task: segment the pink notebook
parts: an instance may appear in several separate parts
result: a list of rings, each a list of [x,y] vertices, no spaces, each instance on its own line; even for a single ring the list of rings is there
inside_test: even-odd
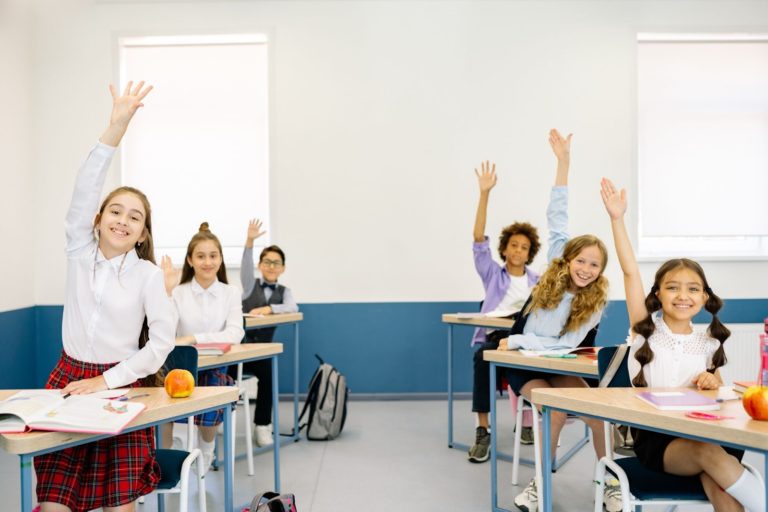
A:
[[[652,405],[661,410],[682,411],[689,411],[720,410],[720,405],[716,400],[709,398],[694,391],[650,391],[646,392],[639,392],[636,397]]]

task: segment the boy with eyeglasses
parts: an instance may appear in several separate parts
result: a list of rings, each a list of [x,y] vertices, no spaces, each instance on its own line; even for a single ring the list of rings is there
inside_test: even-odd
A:
[[[254,315],[266,315],[298,312],[298,307],[289,288],[277,283],[279,277],[285,270],[285,255],[281,248],[275,245],[268,246],[261,251],[258,266],[262,278],[256,278],[253,256],[254,240],[266,233],[261,231],[262,223],[257,219],[251,219],[248,226],[247,236],[241,263],[240,276],[243,289],[242,302],[243,312]],[[244,363],[242,373],[257,376],[258,386],[254,416],[256,443],[260,446],[273,444],[271,419],[272,413],[272,375],[270,359]],[[246,330],[244,343],[266,343],[272,341],[276,327]],[[236,376],[236,366],[229,369],[231,375]]]

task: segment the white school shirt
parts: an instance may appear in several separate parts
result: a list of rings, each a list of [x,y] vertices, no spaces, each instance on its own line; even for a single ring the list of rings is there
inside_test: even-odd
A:
[[[102,374],[109,388],[125,386],[154,373],[163,365],[174,344],[174,318],[173,305],[165,291],[162,271],[149,261],[139,259],[134,250],[107,260],[98,248],[92,223],[99,207],[99,201],[108,168],[115,151],[113,147],[97,143],[79,170],[71,203],[65,220],[67,265],[67,272],[62,330],[63,347],[66,354],[79,361],[95,363],[120,363]],[[149,338],[145,346],[139,351],[138,341],[145,315],[149,326]]]
[[[509,275],[510,283],[506,292],[499,305],[495,308],[493,312],[517,312],[522,308],[531,292],[531,287],[529,287],[529,279],[526,272],[521,276],[515,276]]]
[[[711,367],[713,354],[718,350],[720,344],[718,340],[709,336],[706,332],[693,332],[689,334],[676,334],[671,331],[660,315],[654,318],[655,329],[648,341],[654,353],[653,360],[644,366],[643,371],[648,387],[693,387],[693,381],[697,376]],[[630,348],[628,359],[628,371],[631,379],[638,375],[641,368],[640,364],[635,358],[635,354],[646,342],[645,338],[638,334],[629,342]]]
[[[176,328],[176,336],[194,336],[197,343],[220,343],[239,344],[244,335],[242,312],[239,290],[235,287],[216,280],[206,289],[202,288],[194,277],[191,281],[177,286],[173,291],[173,299],[175,306],[178,320]]]

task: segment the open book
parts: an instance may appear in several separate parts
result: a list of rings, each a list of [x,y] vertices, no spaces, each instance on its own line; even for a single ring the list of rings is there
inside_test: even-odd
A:
[[[596,359],[597,347],[577,347],[570,349],[535,350],[519,349],[520,354],[531,357],[545,357],[568,358],[574,358],[579,355],[582,355]]]
[[[211,356],[222,355],[225,353],[230,351],[232,345],[227,343],[197,343],[199,344],[192,345],[197,349],[200,356]]]
[[[652,405],[661,410],[680,411],[693,411],[716,410],[720,410],[720,404],[714,399],[709,398],[694,391],[650,391],[646,392],[639,392],[636,397]]]
[[[99,398],[88,395],[70,395],[65,399],[60,390],[41,390],[22,390],[0,403],[0,433],[19,433],[31,430],[40,430],[74,432],[97,434],[117,434],[147,407],[144,403]]]
[[[456,318],[466,320],[470,319],[491,318],[509,318],[517,312],[516,310],[512,311],[493,311],[485,313],[477,312],[462,312],[456,313]]]

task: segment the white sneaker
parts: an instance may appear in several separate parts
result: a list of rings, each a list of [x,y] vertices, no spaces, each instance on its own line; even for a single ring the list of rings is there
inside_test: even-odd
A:
[[[604,489],[603,503],[605,507],[606,512],[621,512],[623,507],[622,500],[622,495],[619,481],[615,478],[608,477],[610,478],[606,478]]]
[[[538,497],[535,479],[532,479],[528,485],[523,491],[522,493],[515,497],[514,504],[521,510],[525,512],[536,512],[538,507]]]
[[[259,447],[269,446],[273,444],[272,424],[268,425],[255,425],[255,438],[254,440]]]

